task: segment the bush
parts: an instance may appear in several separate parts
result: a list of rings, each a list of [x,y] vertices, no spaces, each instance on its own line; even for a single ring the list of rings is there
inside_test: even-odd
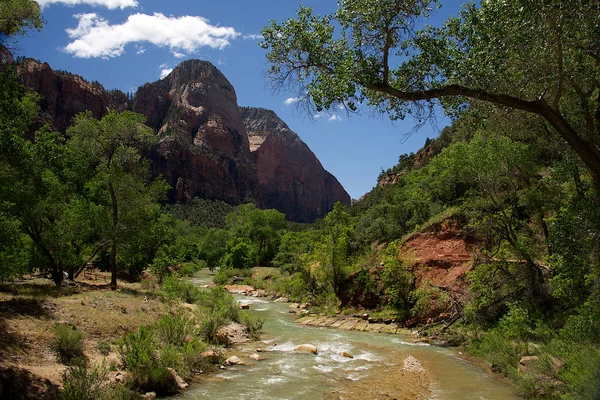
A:
[[[128,381],[132,388],[142,391],[154,391],[158,394],[167,394],[176,392],[173,378],[159,357],[158,347],[155,341],[154,332],[151,326],[143,326],[136,332],[130,333],[122,338],[119,344],[119,349],[124,365],[128,372]]]
[[[64,372],[63,379],[63,390],[60,396],[61,400],[101,399],[106,398],[103,387],[108,376],[108,370],[104,364],[99,365],[92,368],[88,368],[85,363],[81,363],[70,367]]]
[[[199,309],[200,328],[201,334],[206,341],[213,343],[218,343],[217,334],[220,327],[230,322],[240,322],[240,317],[239,306],[231,294],[227,292],[222,288],[217,287],[208,292],[202,292],[198,301]]]
[[[197,272],[204,268],[206,268],[206,261],[202,260],[197,260],[199,261],[191,262],[185,262],[177,272],[177,275],[183,277],[191,277]]]
[[[182,301],[188,303],[195,303],[200,297],[202,291],[191,282],[181,281],[176,277],[172,276],[168,276],[163,281],[160,292],[162,296],[171,301]]]
[[[252,270],[250,269],[225,268],[220,268],[218,272],[213,280],[215,284],[220,285],[224,285],[232,282],[234,277],[245,278],[251,278],[252,274]]]
[[[75,326],[59,325],[54,328],[55,340],[55,349],[61,362],[66,364],[70,364],[74,362],[78,359],[84,358],[83,351],[83,343],[84,333]]]
[[[242,311],[240,314],[240,323],[246,326],[249,332],[252,337],[256,338],[261,331],[265,321],[265,319],[252,314],[248,312]]]
[[[156,328],[155,328],[158,339],[163,343],[178,346],[184,346],[188,338],[193,336],[195,334],[194,329],[194,321],[179,314],[174,315],[168,315],[161,318],[156,324]]]
[[[102,355],[107,356],[110,352],[110,344],[107,342],[103,340],[98,340],[97,343],[97,347],[99,351]]]

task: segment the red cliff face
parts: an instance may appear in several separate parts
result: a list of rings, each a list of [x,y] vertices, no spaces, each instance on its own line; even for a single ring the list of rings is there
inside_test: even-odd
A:
[[[259,108],[249,108],[243,107],[242,113],[248,134],[253,159],[257,167],[264,206],[268,208],[275,208],[285,213],[288,219],[301,222],[311,222],[322,217],[333,208],[333,204],[338,200],[346,205],[350,205],[350,197],[335,177],[325,170],[314,154],[302,140],[272,111]]]
[[[172,187],[170,200],[186,201],[194,197],[217,199],[233,204],[253,202],[262,207],[275,208],[285,213],[288,219],[303,222],[313,221],[331,210],[336,200],[349,205],[350,198],[338,181],[324,169],[311,151],[273,112],[261,109],[240,109],[237,104],[235,90],[219,70],[208,62],[193,60],[184,61],[166,78],[140,87],[132,100],[119,91],[106,91],[99,83],[89,83],[79,76],[64,72],[53,71],[48,65],[29,59],[16,66],[24,84],[41,95],[39,124],[48,123],[56,130],[64,131],[77,113],[88,110],[97,118],[101,118],[110,109],[124,110],[128,109],[145,115],[149,126],[158,134],[158,145],[147,154],[152,160],[152,169],[155,176],[162,175]]]
[[[237,103],[235,90],[219,70],[210,63],[197,60],[188,60],[179,65],[170,75],[159,81],[145,85],[139,88],[133,100],[132,110],[146,116],[148,125],[157,131],[159,144],[151,154],[153,173],[162,175],[174,189],[171,194],[171,200],[185,201],[195,196],[222,200],[233,205],[253,201],[262,206],[256,168],[250,157],[248,139]]]
[[[73,117],[78,113],[89,110],[95,118],[99,118],[107,113],[109,104],[107,93],[99,83],[90,83],[77,75],[55,71],[46,63],[42,64],[32,59],[27,59],[18,66],[17,70],[23,81],[24,85],[41,95],[40,103],[41,113],[40,124],[36,128],[47,122],[52,128],[63,132],[70,124]]]

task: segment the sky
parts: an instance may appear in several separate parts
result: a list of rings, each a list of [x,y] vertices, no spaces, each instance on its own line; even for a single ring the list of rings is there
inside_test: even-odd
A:
[[[265,51],[259,47],[261,29],[272,20],[282,21],[295,16],[297,7],[301,4],[314,7],[316,13],[327,14],[335,11],[337,0],[49,0],[39,0],[46,23],[41,32],[30,32],[18,42],[16,54],[47,62],[54,70],[65,70],[79,75],[90,81],[98,81],[107,89],[119,89],[126,92],[134,91],[144,83],[158,80],[185,59],[208,60],[219,68],[235,88],[239,105],[272,109],[296,132],[318,157],[324,167],[336,177],[353,199],[358,199],[376,185],[378,174],[396,164],[400,155],[418,151],[428,137],[434,138],[450,121],[438,111],[435,125],[427,124],[411,134],[416,122],[411,119],[394,123],[364,107],[357,116],[338,111],[310,117],[294,108],[296,92],[273,92],[265,73],[268,68]],[[462,0],[446,0],[430,21],[433,25],[440,24],[449,16],[458,14]]]

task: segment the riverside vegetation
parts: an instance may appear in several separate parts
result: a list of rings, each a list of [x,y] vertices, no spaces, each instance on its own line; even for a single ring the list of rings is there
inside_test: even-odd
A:
[[[352,113],[365,103],[393,119],[414,115],[421,124],[440,104],[455,120],[435,139],[429,139],[419,153],[400,156],[398,165],[381,173],[379,185],[347,210],[339,203],[323,220],[307,226],[286,222],[282,213],[246,204],[234,208],[199,198],[186,204],[162,205],[167,185],[160,179],[150,181],[147,162],[137,151],[154,140],[137,114],[112,112],[98,122],[85,113],[63,134],[40,129],[32,142],[24,136],[37,114],[36,97],[19,84],[9,67],[0,73],[0,183],[0,277],[5,283],[30,273],[49,273],[58,288],[43,291],[43,297],[79,296],[62,287],[65,274],[75,279],[92,264],[111,273],[110,289],[117,289],[117,276],[140,277],[147,267],[161,288],[147,293],[167,300],[168,313],[155,303],[156,321],[144,328],[139,320],[126,327],[127,334],[102,339],[97,351],[118,349],[128,374],[127,386],[114,386],[123,398],[149,389],[169,394],[167,367],[185,378],[206,366],[198,355],[214,338],[217,327],[228,321],[243,321],[255,332],[262,322],[239,315],[229,296],[218,289],[209,296],[172,275],[191,275],[199,266],[218,270],[216,283],[243,283],[278,293],[325,313],[361,311],[421,328],[423,334],[448,339],[513,383],[525,398],[595,399],[600,395],[600,308],[599,297],[600,215],[600,70],[600,4],[590,1],[490,1],[466,5],[460,15],[439,28],[419,28],[438,4],[434,1],[344,0],[330,16],[316,16],[310,8],[300,7],[297,18],[271,24],[262,31],[273,83],[297,88],[310,111],[342,106]],[[434,279],[423,279],[428,268],[410,253],[410,242],[418,235],[458,237],[469,243],[468,271],[455,279],[457,286],[436,284]],[[65,375],[63,397],[76,399],[82,391],[98,398],[108,393],[101,384],[107,369],[81,362],[83,330],[57,326],[54,348],[63,362],[72,364]],[[0,28],[6,37],[42,25],[35,8],[10,20],[14,25]],[[4,287],[3,307],[10,307],[9,296],[23,296],[29,286],[23,283]],[[174,306],[173,300],[200,305],[193,314]],[[33,2],[11,0],[23,10]],[[27,305],[39,307],[39,297],[32,296]],[[127,283],[115,296],[127,296]],[[14,303],[14,310],[31,310]]]

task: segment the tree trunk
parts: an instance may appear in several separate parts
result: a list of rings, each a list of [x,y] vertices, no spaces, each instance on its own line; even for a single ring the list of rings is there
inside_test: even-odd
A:
[[[113,239],[111,249],[111,281],[110,286],[111,290],[116,290],[117,288],[117,270],[116,259],[117,245],[116,240]]]

